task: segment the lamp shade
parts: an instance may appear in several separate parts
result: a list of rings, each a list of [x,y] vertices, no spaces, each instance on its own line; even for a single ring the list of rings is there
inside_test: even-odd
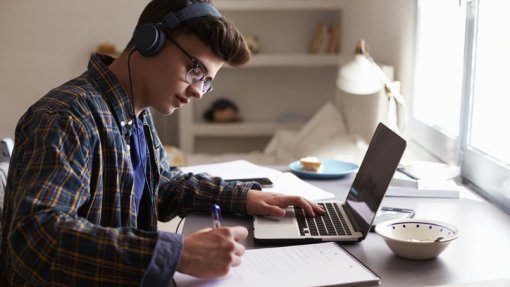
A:
[[[378,71],[374,69],[373,64],[365,55],[356,53],[352,60],[340,68],[337,80],[337,86],[339,89],[351,94],[364,95],[373,94],[380,91],[384,86]]]
[[[385,121],[398,133],[402,132],[406,126],[406,111],[404,99],[400,93],[400,89],[393,83],[385,72],[370,56],[367,51],[367,46],[364,40],[360,40],[356,46],[354,58],[339,69],[338,75],[336,83],[339,89],[351,95],[373,95],[378,93],[383,90],[387,96],[388,104],[388,114]],[[354,122],[363,122],[358,119]],[[354,97],[360,100],[362,97]],[[390,74],[394,75],[392,69]],[[364,97],[365,100],[371,97]]]

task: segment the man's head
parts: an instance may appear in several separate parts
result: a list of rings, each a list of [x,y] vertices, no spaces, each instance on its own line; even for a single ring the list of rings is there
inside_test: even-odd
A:
[[[133,104],[136,114],[146,107],[152,107],[164,114],[171,114],[176,109],[188,103],[194,98],[201,98],[212,86],[212,82],[218,71],[225,62],[233,66],[238,66],[247,62],[250,57],[250,53],[241,34],[230,21],[218,14],[196,17],[180,22],[178,26],[171,29],[165,23],[164,19],[169,13],[182,12],[182,9],[198,3],[206,3],[210,4],[210,0],[152,0],[142,12],[132,38],[129,42],[123,54],[126,55],[136,47],[139,47],[131,60],[133,80],[124,80],[124,86],[128,89],[133,86]],[[162,43],[162,48],[153,55],[147,55],[138,44],[137,31],[151,23],[162,29],[165,40]],[[116,72],[121,73],[114,61],[110,68]],[[131,62],[128,56],[127,63]],[[193,5],[196,7],[205,5]],[[126,66],[120,63],[120,67]]]
[[[237,66],[246,63],[250,57],[250,53],[245,42],[243,37],[231,22],[227,18],[208,15],[206,16],[193,18],[182,22],[175,28],[163,27],[163,31],[166,36],[173,38],[182,35],[193,35],[210,48],[213,53],[219,58],[232,66]],[[155,24],[164,22],[164,18],[170,13],[181,11],[192,4],[201,3],[210,3],[210,0],[153,0],[146,6],[139,19],[132,37],[127,46],[130,49],[135,46],[135,34],[143,26],[150,23]]]

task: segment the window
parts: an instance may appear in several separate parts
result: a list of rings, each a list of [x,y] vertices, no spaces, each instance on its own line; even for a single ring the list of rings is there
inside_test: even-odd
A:
[[[510,18],[507,14],[510,9],[510,0],[459,0],[418,0],[418,8],[415,79],[413,101],[412,138],[444,161],[461,164],[462,178],[480,188],[482,193],[510,211],[510,111],[510,89],[506,90],[506,84],[510,82],[509,73],[505,71],[510,65],[510,34],[504,33],[503,27],[510,27]]]
[[[415,69],[414,116],[424,122],[440,129],[447,135],[457,138],[459,131],[460,109],[460,103],[462,88],[462,76],[464,53],[465,15],[465,9],[460,9],[457,1],[433,0],[426,0],[418,2],[419,24],[417,31],[418,39]]]
[[[482,1],[479,6],[478,13],[478,26],[475,46],[476,54],[474,66],[471,129],[469,140],[470,146],[495,158],[500,160],[504,163],[510,164],[510,131],[503,128],[510,126],[510,114],[508,110],[510,106],[510,90],[506,89],[510,75],[504,67],[510,67],[510,35],[503,33],[498,33],[502,27],[510,27],[510,19],[507,14],[510,10],[510,1],[506,0],[492,1]]]
[[[414,118],[412,122],[413,132],[412,136],[417,142],[430,149],[441,159],[446,162],[458,162],[459,158],[460,143],[458,139],[460,128],[461,101],[462,97],[465,36],[466,10],[465,3],[459,6],[459,2],[454,0],[418,0],[416,51],[415,65],[414,92],[412,106]]]

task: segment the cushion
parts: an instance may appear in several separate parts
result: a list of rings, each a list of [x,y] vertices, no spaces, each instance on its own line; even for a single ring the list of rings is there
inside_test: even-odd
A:
[[[339,134],[346,135],[346,128],[342,117],[338,110],[331,102],[327,102],[303,127],[296,136],[292,150],[293,150],[296,155],[305,156],[317,149],[317,145],[330,141],[333,137],[339,135]]]

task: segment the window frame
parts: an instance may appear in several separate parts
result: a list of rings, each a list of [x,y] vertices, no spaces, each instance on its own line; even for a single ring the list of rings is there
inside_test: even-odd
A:
[[[459,136],[455,137],[446,134],[438,127],[429,125],[413,117],[411,121],[411,130],[410,135],[411,139],[445,162],[460,165],[462,182],[471,187],[481,196],[503,208],[506,212],[510,212],[510,166],[491,157],[471,146],[469,142],[472,122],[473,104],[475,93],[474,85],[475,73],[477,33],[479,0],[466,0],[466,26],[465,33],[463,81],[462,85]],[[417,52],[419,48],[419,39],[418,30],[420,11],[416,12],[417,18],[415,30],[415,46]]]
[[[490,201],[501,206],[505,211],[510,211],[510,167],[495,159],[472,147],[469,142],[472,121],[473,105],[473,101],[475,94],[474,84],[475,74],[476,52],[479,0],[471,0],[467,2],[466,33],[469,33],[466,44],[464,88],[462,99],[461,122],[462,124],[460,133],[461,139],[461,175],[464,182],[470,184],[474,185],[478,193]]]
[[[459,131],[459,137],[452,136],[439,127],[422,121],[412,116],[414,114],[411,113],[409,136],[415,143],[442,161],[451,164],[459,165],[460,161],[461,145],[460,138],[460,128]],[[415,22],[415,36],[414,40],[415,46],[415,54],[413,66],[415,67],[417,63],[417,56],[419,53],[420,45],[419,41],[420,37],[419,28],[421,13],[419,9],[419,0],[417,0],[415,5],[416,9],[415,14],[417,18]],[[412,110],[413,104],[412,98],[409,103]],[[462,84],[462,93],[461,98],[463,98],[464,86]],[[464,60],[465,62],[466,53],[466,49],[465,51]],[[465,74],[462,79],[464,83]],[[462,114],[463,110],[461,109],[460,113]],[[413,83],[415,80],[413,75],[413,77]]]

